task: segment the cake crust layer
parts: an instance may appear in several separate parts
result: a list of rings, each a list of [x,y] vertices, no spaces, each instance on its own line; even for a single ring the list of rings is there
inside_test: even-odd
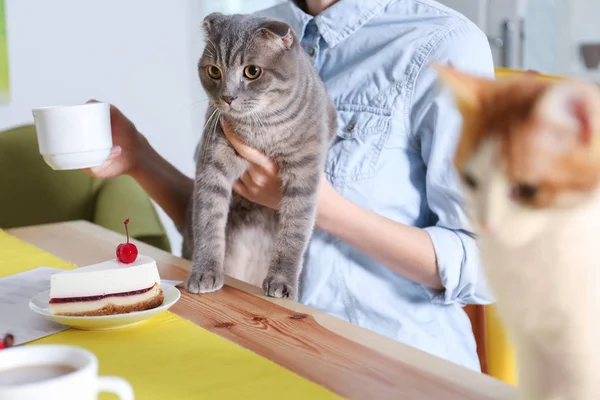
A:
[[[58,312],[53,315],[68,316],[101,316],[121,314],[143,311],[159,307],[164,302],[164,295],[162,289],[158,286],[158,293],[149,299],[131,304],[127,305],[122,305],[108,304],[104,307],[93,310],[78,312],[72,312],[70,313]]]

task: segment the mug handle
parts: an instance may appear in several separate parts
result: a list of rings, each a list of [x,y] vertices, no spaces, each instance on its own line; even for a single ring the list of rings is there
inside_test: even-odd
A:
[[[120,400],[134,400],[134,392],[132,386],[125,380],[119,377],[107,376],[99,376],[98,379],[98,392],[103,392],[112,393],[118,396]]]

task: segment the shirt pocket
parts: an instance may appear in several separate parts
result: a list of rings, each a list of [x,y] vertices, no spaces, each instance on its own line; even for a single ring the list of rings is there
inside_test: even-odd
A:
[[[332,182],[338,185],[348,184],[357,180],[369,178],[373,173],[391,129],[391,110],[376,107],[340,104],[336,106],[338,124],[337,135],[328,153],[325,170]]]

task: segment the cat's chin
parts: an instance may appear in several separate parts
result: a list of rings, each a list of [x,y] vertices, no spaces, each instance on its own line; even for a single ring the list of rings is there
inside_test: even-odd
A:
[[[247,111],[242,111],[234,109],[231,107],[217,107],[223,117],[231,119],[234,120],[246,120],[251,118],[252,114],[251,112]]]

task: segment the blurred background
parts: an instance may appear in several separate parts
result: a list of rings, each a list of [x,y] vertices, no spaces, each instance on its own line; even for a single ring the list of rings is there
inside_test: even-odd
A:
[[[194,174],[193,150],[199,139],[204,121],[205,97],[197,76],[196,65],[203,48],[201,24],[203,17],[213,11],[230,12],[251,12],[274,5],[276,0],[208,0],[124,0],[83,1],[79,0],[4,0],[10,83],[10,99],[0,103],[0,132],[12,127],[33,122],[31,108],[42,106],[79,104],[92,98],[113,103],[131,119],[161,155],[190,177]],[[170,219],[159,210],[174,253],[180,255],[181,238]],[[0,196],[9,196],[10,190],[0,190]]]
[[[574,77],[587,80],[600,81],[600,72],[596,70],[599,59],[593,63],[595,68],[588,68],[582,58],[581,47],[586,46],[587,55],[591,58],[597,58],[600,41],[600,26],[597,22],[597,17],[600,13],[600,1],[595,0],[440,0],[440,2],[461,12],[478,24],[488,36],[497,66],[522,69],[531,69],[550,74]]]
[[[204,121],[205,97],[197,78],[196,64],[202,49],[201,22],[204,16],[212,11],[248,13],[274,5],[282,0],[114,0],[92,1],[70,0],[3,0],[10,89],[9,96],[0,97],[0,131],[32,122],[31,108],[41,106],[75,104],[94,98],[115,104],[130,118],[164,157],[189,176],[194,176],[193,150],[199,138]],[[600,72],[593,68],[594,61],[587,67],[581,54],[581,45],[600,43],[600,25],[596,22],[600,11],[600,0],[440,0],[462,12],[479,25],[489,36],[497,66],[536,70],[547,73],[581,78],[600,82]],[[174,253],[179,255],[181,239],[170,220],[160,212]],[[596,47],[591,46],[588,55],[592,61]],[[3,32],[0,24],[0,40]]]

